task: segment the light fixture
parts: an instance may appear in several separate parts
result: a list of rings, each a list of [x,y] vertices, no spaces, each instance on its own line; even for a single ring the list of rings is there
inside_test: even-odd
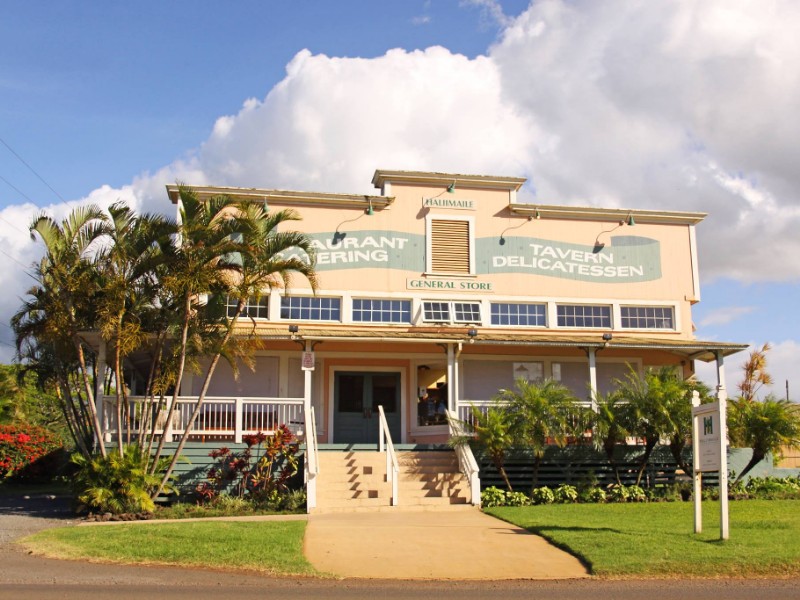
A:
[[[541,219],[541,214],[537,207],[535,210],[534,217],[534,218],[538,220]]]
[[[470,328],[467,333],[470,338],[468,343],[474,343],[474,341],[478,334],[478,330],[475,328]]]
[[[447,193],[455,193],[456,181],[454,180],[447,188]]]
[[[294,341],[299,330],[299,326],[296,324],[290,324],[288,328],[291,335],[290,337]]]
[[[264,196],[263,207],[264,212],[267,212],[269,208],[267,198],[267,196]]]
[[[629,213],[627,220],[627,225],[630,226],[635,226],[636,224],[633,216],[632,213]]]
[[[369,203],[368,207],[365,212],[367,214],[365,215],[371,216],[374,214],[373,205],[372,207],[371,197],[368,201]]]
[[[602,339],[606,342],[607,342],[611,341],[613,337],[612,333],[608,332],[604,333],[603,332]]]

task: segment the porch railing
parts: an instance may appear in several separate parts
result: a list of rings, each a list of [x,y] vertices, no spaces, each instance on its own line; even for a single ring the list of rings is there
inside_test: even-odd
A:
[[[191,434],[204,440],[227,439],[240,443],[244,434],[272,433],[281,425],[287,425],[294,433],[298,433],[305,421],[303,413],[304,398],[249,397],[216,397],[206,397],[199,415],[191,429]],[[183,434],[197,402],[197,396],[179,396],[171,420],[167,423],[167,417],[169,398],[160,401],[140,396],[129,396],[127,414],[123,414],[123,432],[129,427],[133,435],[137,435],[143,421],[149,433],[155,421],[154,434],[171,437]],[[115,396],[105,396],[103,400],[103,425],[106,440],[110,440],[118,429]]]
[[[479,466],[468,443],[460,443],[455,446],[455,449],[459,464],[459,469],[466,477],[469,483],[470,487],[471,504],[477,506],[481,505],[479,470]],[[446,413],[451,437],[463,440],[465,436],[463,421],[458,419],[457,414],[453,411],[447,410]]]
[[[383,406],[379,404],[379,451],[386,454],[386,474],[387,482],[391,482],[392,488],[391,506],[398,506],[398,495],[399,463],[392,441],[390,432],[384,411]]]
[[[498,404],[493,400],[459,400],[457,403],[456,417],[460,422],[472,425],[475,419],[471,406],[475,406],[481,414],[485,415],[490,407]],[[578,406],[584,408],[592,408],[594,404],[589,400],[582,400],[577,403]]]

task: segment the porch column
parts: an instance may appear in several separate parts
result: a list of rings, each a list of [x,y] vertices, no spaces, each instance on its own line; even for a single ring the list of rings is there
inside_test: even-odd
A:
[[[97,432],[97,443],[100,444],[104,441],[111,441],[109,434],[107,433],[108,425],[105,421],[104,408],[104,389],[107,354],[107,346],[105,341],[101,337],[99,345],[98,354],[97,375],[95,383],[95,405],[99,423],[102,431]]]
[[[597,377],[596,354],[596,349],[593,347],[589,347],[586,351],[588,359],[590,387],[591,403],[591,407],[594,412],[598,412],[597,397]]]
[[[310,417],[311,411],[312,379],[313,371],[310,369],[305,369],[304,372],[304,434],[306,434],[313,430],[307,421]],[[308,340],[305,343],[305,352],[312,352],[311,344]]]
[[[448,409],[452,411],[456,411],[456,400],[455,387],[454,383],[457,370],[455,365],[456,361],[455,356],[454,344],[447,344],[447,401]]]
[[[720,454],[721,458],[719,475],[721,539],[725,540],[729,539],[728,496],[726,492],[728,488],[727,441],[728,443],[727,418],[727,394],[725,384],[724,357],[721,351],[716,351],[716,356],[718,387],[717,385],[717,398],[720,408]]]

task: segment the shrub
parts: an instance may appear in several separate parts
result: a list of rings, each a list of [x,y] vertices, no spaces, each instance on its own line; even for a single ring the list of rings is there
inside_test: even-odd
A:
[[[629,502],[646,502],[648,498],[645,492],[641,487],[634,485],[627,487],[628,498],[627,498]]]
[[[497,487],[492,486],[485,489],[481,492],[481,503],[483,507],[491,508],[505,505],[505,492]]]
[[[581,492],[579,498],[581,502],[588,503],[605,503],[607,500],[607,494],[602,488],[596,487],[588,488]]]
[[[610,487],[607,495],[610,502],[627,502],[629,495],[628,489],[623,485],[615,484]]]
[[[52,476],[54,471],[53,466],[57,452],[62,446],[61,440],[44,428],[33,426],[0,425],[0,478],[4,479],[13,478],[37,478],[45,475]]]
[[[785,499],[800,498],[800,482],[795,478],[784,478],[761,477],[757,478],[751,478],[744,487],[748,496],[763,499]]]
[[[573,503],[578,501],[578,494],[577,489],[573,486],[565,484],[562,484],[554,490],[554,498],[556,503]]]
[[[536,505],[545,504],[550,504],[554,502],[555,498],[553,491],[549,488],[545,486],[545,487],[534,488],[531,493],[531,500],[532,504]]]
[[[143,450],[136,445],[125,447],[122,457],[116,450],[105,457],[96,456],[90,460],[78,453],[72,455],[72,461],[78,468],[72,484],[79,504],[78,511],[85,510],[95,512],[109,512],[114,514],[152,512],[155,507],[150,495],[157,490],[169,459],[165,458],[160,461],[154,474],[149,473],[147,467],[148,462]],[[171,485],[166,485],[163,491],[168,494],[175,491]]]
[[[508,491],[504,494],[506,495],[505,502],[505,506],[527,506],[531,504],[531,500],[524,492],[518,492]]]

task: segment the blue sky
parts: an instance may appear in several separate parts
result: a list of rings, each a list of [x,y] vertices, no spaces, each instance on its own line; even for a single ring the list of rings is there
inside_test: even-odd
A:
[[[800,51],[795,41],[800,12],[795,2],[733,3],[722,0],[682,3],[490,0],[235,2],[80,2],[36,3],[7,0],[0,23],[0,138],[41,175],[57,194],[44,185],[6,146],[0,144],[0,260],[4,261],[0,315],[5,324],[28,283],[20,264],[29,264],[36,252],[24,231],[37,206],[61,217],[67,208],[60,200],[108,203],[122,197],[145,210],[168,210],[163,185],[172,181],[368,193],[374,168],[418,169],[528,176],[524,199],[546,203],[705,211],[710,217],[698,227],[703,298],[693,313],[698,339],[773,344],[772,363],[781,394],[784,378],[800,390],[796,369],[800,327],[794,316],[800,295],[800,212],[797,199],[800,126],[795,114],[800,91]],[[730,384],[738,378],[734,359],[727,370]],[[10,330],[1,326],[0,343],[10,342]],[[0,360],[11,358],[6,344],[0,347]]]

